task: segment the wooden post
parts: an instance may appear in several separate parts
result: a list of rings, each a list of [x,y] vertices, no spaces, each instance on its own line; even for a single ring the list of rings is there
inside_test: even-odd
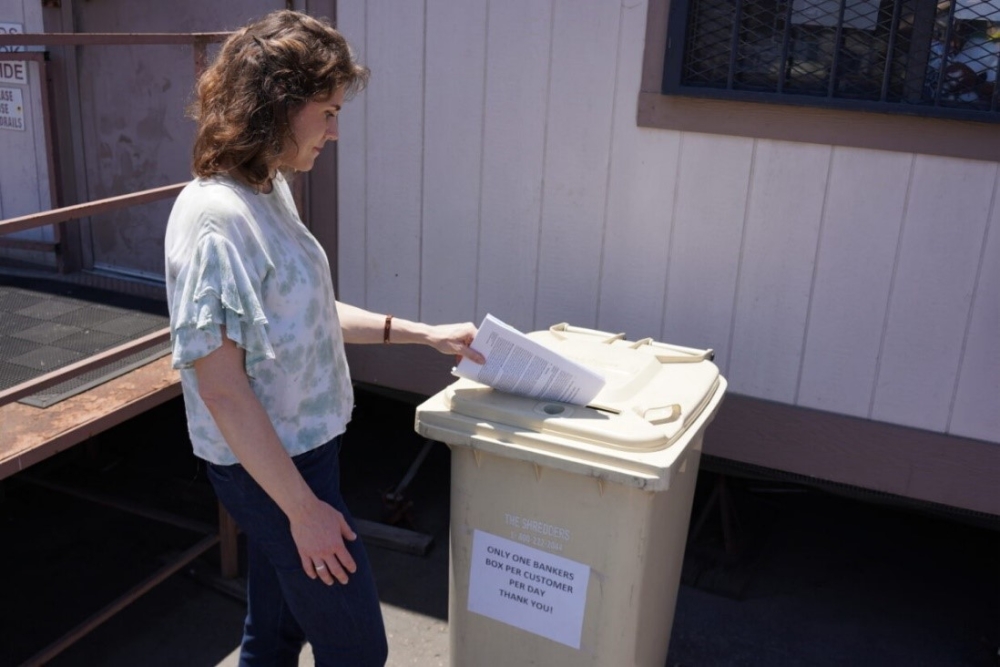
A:
[[[207,48],[208,40],[203,36],[199,35],[195,35],[193,41],[193,52],[194,58],[195,80],[196,82],[207,67]]]
[[[237,541],[239,529],[236,523],[220,502],[218,506],[219,516],[219,535],[221,570],[221,574],[224,578],[231,579],[236,578],[239,572],[238,549]]]

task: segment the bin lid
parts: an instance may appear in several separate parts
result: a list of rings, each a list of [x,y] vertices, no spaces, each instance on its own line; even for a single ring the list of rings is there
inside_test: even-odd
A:
[[[508,394],[467,379],[457,381],[442,392],[443,405],[454,415],[492,423],[512,432],[527,432],[627,451],[655,451],[668,447],[681,437],[721,389],[719,369],[711,362],[712,351],[674,346],[646,339],[635,342],[626,341],[623,335],[557,325],[548,330],[528,334],[532,339],[597,372],[605,378],[606,385],[589,405],[578,406]]]

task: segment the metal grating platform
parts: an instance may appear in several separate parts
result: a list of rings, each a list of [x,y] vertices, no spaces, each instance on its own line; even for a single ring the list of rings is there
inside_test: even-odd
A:
[[[9,388],[166,327],[169,323],[163,303],[46,281],[30,281],[0,276],[0,390]],[[46,407],[169,353],[169,344],[162,344],[111,363],[25,398],[20,402],[39,407]]]

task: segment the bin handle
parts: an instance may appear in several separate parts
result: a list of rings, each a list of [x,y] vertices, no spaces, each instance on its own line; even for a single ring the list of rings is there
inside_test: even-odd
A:
[[[682,410],[679,404],[674,403],[667,405],[654,407],[645,409],[642,414],[642,418],[652,424],[665,424],[675,421],[680,417]]]
[[[681,354],[670,354],[666,352],[654,352],[656,359],[662,363],[695,363],[714,359],[714,350],[692,348],[657,342],[650,338],[644,338],[630,345],[631,349],[637,349],[643,346],[648,346],[654,348],[661,348],[665,350],[669,350]]]
[[[603,331],[570,325],[564,322],[550,326],[549,331],[556,338],[560,340],[566,340],[567,336],[563,333],[576,333],[603,337],[602,343],[609,344],[617,340],[624,340],[626,335],[624,332],[616,334]]]

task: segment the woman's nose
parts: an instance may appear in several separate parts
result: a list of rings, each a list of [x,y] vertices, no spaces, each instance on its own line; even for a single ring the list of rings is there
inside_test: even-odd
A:
[[[338,139],[338,120],[336,116],[330,118],[327,124],[326,133],[326,137],[330,140],[334,141]]]

